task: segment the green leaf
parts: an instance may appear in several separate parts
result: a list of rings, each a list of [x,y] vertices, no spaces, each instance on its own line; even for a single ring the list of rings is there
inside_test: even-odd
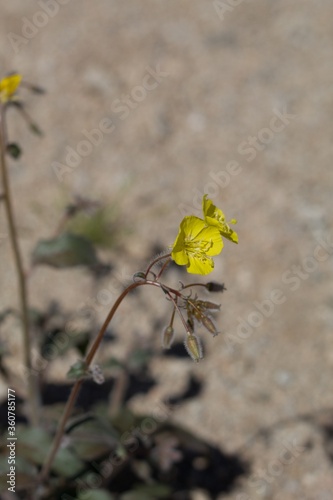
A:
[[[44,358],[49,359],[49,352],[52,352],[53,360],[57,357],[61,356],[67,351],[72,348],[76,348],[79,352],[83,358],[90,340],[90,332],[86,331],[78,332],[73,335],[69,336],[63,330],[59,330],[55,335],[50,335],[44,338],[41,347],[41,353]],[[62,339],[66,337],[67,341],[65,343]]]
[[[114,357],[109,357],[102,365],[102,366],[104,369],[123,368],[124,368],[124,363],[116,358]]]
[[[77,234],[85,237],[92,243],[98,246],[106,248],[111,248],[115,243],[117,235],[116,232],[115,213],[112,208],[101,207],[97,209],[91,214],[88,217],[86,213],[81,212],[67,222],[67,229],[72,233]]]
[[[52,470],[59,475],[67,478],[76,476],[78,474],[83,470],[85,466],[84,463],[69,450],[64,448],[59,450],[57,455],[52,466]]]
[[[108,453],[112,450],[122,453],[122,446],[120,442],[120,435],[114,428],[110,422],[105,419],[97,418],[77,425],[69,434],[71,441],[71,446],[78,456],[85,461],[89,461],[96,460],[100,457]]]
[[[93,490],[83,490],[85,491],[79,493],[77,500],[88,500],[86,499],[93,500],[116,500],[116,497],[104,489],[95,489]]]
[[[36,135],[41,136],[39,137],[43,136],[43,132],[42,131],[38,126],[38,125],[34,123],[30,123],[29,127],[31,131],[32,132]]]
[[[79,360],[73,365],[72,365],[67,373],[67,378],[69,379],[73,379],[77,380],[81,378],[85,377],[90,374],[89,373],[86,366],[85,362],[83,360]]]
[[[22,153],[22,150],[20,146],[16,143],[8,143],[6,147],[6,152],[14,159],[19,159]]]
[[[152,359],[153,353],[151,350],[147,349],[135,349],[130,355],[128,360],[128,364],[131,370],[139,370],[145,367],[150,361]]]
[[[161,484],[154,484],[150,485],[139,485],[133,490],[124,494],[119,498],[122,500],[156,500],[163,499],[171,497],[172,490],[169,486]]]
[[[69,233],[65,233],[53,239],[45,240],[40,240],[37,244],[33,252],[32,261],[34,265],[46,265],[57,268],[65,268],[77,266],[86,266],[92,268],[96,268],[99,264],[94,247],[87,239],[81,236]]]
[[[38,428],[17,428],[17,455],[37,465],[42,465],[45,461],[47,457],[53,441],[50,435],[45,430]],[[65,477],[72,477],[81,472],[84,468],[84,464],[76,455],[66,448],[60,448],[52,465],[52,470],[59,475]]]
[[[111,419],[112,425],[119,431],[117,432],[123,433],[128,432],[128,429],[130,429],[136,426],[138,422],[138,420],[136,416],[126,407],[122,408],[116,413],[118,414],[113,415]]]

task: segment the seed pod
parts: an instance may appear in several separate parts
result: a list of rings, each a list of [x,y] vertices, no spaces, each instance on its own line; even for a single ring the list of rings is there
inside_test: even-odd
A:
[[[193,334],[194,330],[194,322],[192,313],[193,311],[188,308],[187,311],[188,318],[187,320],[187,324],[189,329]]]
[[[212,302],[206,301],[198,301],[199,308],[200,307],[205,309],[218,310],[219,310],[221,306],[220,304],[216,304]]]
[[[173,327],[169,325],[170,326],[165,327],[163,331],[162,332],[162,348],[166,349],[170,349],[174,339],[174,331]]]
[[[192,334],[188,334],[185,340],[184,344],[187,351],[190,356],[194,361],[199,362],[199,360],[203,358],[202,352],[202,348],[201,343],[199,339],[196,335]]]
[[[203,315],[198,309],[194,309],[193,312],[194,316],[198,322],[201,322],[202,321],[202,317]]]
[[[205,316],[203,315],[202,319],[202,323],[207,330],[215,336],[218,335],[218,332],[215,325],[211,319],[207,316]]]

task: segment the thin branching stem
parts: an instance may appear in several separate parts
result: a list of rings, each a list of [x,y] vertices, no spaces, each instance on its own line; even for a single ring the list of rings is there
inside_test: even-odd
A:
[[[158,262],[165,259],[169,259],[171,255],[170,253],[166,253],[168,254],[161,255],[153,260],[149,265],[145,273],[145,274],[146,279],[148,275],[153,266]],[[159,275],[160,276],[161,272]]]
[[[25,367],[27,371],[28,395],[27,401],[29,417],[32,425],[37,426],[39,422],[39,416],[40,398],[38,384],[38,379],[33,373],[31,355],[31,342],[29,326],[29,319],[28,298],[26,282],[22,259],[19,247],[10,188],[6,158],[6,142],[5,109],[3,105],[0,105],[0,158],[3,195],[3,200],[8,221],[9,237],[12,248],[18,280],[20,307],[22,316],[23,334],[24,357]]]
[[[192,284],[184,285],[182,286],[182,290],[186,289],[187,288],[191,288],[195,286],[199,286],[202,287],[207,288],[207,284],[205,283],[192,283],[194,284],[190,283]]]
[[[67,421],[71,414],[83,381],[83,379],[80,379],[75,382],[65,408],[62,418],[60,422],[51,448],[47,459],[45,462],[40,474],[40,480],[45,481],[47,480],[50,470],[60,445]],[[109,312],[101,328],[91,346],[84,361],[86,369],[88,369],[101,343],[108,326],[122,301],[126,297],[129,292],[138,287],[144,285],[150,285],[157,286],[161,288],[160,284],[153,281],[144,280],[142,281],[133,283],[126,288],[121,294],[116,301]]]
[[[167,288],[169,287],[164,287],[164,284],[162,287],[167,295],[173,303],[174,305],[174,307],[177,311],[179,315],[184,327],[186,332],[189,333],[189,328],[183,315],[184,314],[182,314],[177,302],[177,297],[182,295],[178,293],[176,295],[176,299],[171,295],[170,291],[173,293],[172,289]]]
[[[156,280],[158,281],[161,276],[165,270],[166,268],[169,264],[171,260],[170,256],[164,263],[162,266],[161,270],[160,271],[157,276]]]

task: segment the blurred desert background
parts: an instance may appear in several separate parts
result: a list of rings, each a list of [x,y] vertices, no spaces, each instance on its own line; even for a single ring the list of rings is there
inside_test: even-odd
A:
[[[30,305],[45,308],[54,300],[70,311],[92,303],[100,323],[111,306],[112,290],[124,283],[154,255],[153,249],[163,249],[174,242],[183,215],[197,214],[204,192],[231,218],[238,219],[239,246],[227,242],[209,279],[225,283],[227,290],[221,297],[222,308],[217,321],[221,334],[215,338],[202,331],[205,357],[198,365],[186,358],[159,357],[151,367],[159,382],[149,394],[137,396],[130,404],[138,410],[152,411],[167,395],[181,393],[192,375],[203,385],[200,396],[177,405],[171,418],[213,444],[248,461],[251,471],[242,477],[232,491],[218,497],[230,500],[333,500],[333,412],[332,389],[333,361],[333,256],[332,198],[333,36],[333,3],[328,0],[250,0],[246,1],[154,0],[123,2],[111,0],[55,2],[59,8],[49,16],[35,17],[41,9],[39,1],[1,0],[0,43],[1,77],[11,71],[20,71],[26,80],[47,89],[43,97],[20,90],[28,111],[44,132],[43,138],[32,136],[23,122],[10,113],[10,137],[19,141],[24,151],[19,161],[10,161],[10,176],[21,246],[27,269],[36,240],[53,235],[65,207],[76,195],[116,206],[120,235],[116,246],[102,251],[102,257],[115,267],[109,276],[93,285],[90,273],[77,267],[66,272],[40,266],[29,279]],[[146,290],[124,302],[112,326],[119,336],[115,349],[121,357],[133,342],[161,344],[156,321],[168,322],[168,305],[156,291]],[[17,304],[17,286],[5,217],[1,209],[0,228],[1,309]],[[20,372],[20,331],[16,321],[6,321],[1,328],[1,337],[13,354],[6,363],[23,395],[24,385]],[[112,128],[72,167],[59,171],[59,164],[65,165],[68,148],[74,148],[105,119],[112,120]],[[47,375],[51,381],[61,380],[78,355],[70,352],[55,363]],[[168,282],[190,281],[190,276],[175,267],[168,274]],[[7,384],[0,379],[0,398],[6,397]],[[31,32],[25,19],[42,25]],[[181,324],[177,323],[178,341],[184,339]],[[98,354],[99,361],[109,355],[107,348]],[[197,492],[194,500],[205,499],[204,493]]]

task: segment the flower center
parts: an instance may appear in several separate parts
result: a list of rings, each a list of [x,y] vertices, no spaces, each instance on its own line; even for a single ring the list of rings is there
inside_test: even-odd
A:
[[[192,254],[197,258],[201,260],[206,260],[207,258],[207,253],[212,246],[212,242],[211,241],[203,240],[192,240],[188,238],[186,238],[186,249],[187,253]]]

